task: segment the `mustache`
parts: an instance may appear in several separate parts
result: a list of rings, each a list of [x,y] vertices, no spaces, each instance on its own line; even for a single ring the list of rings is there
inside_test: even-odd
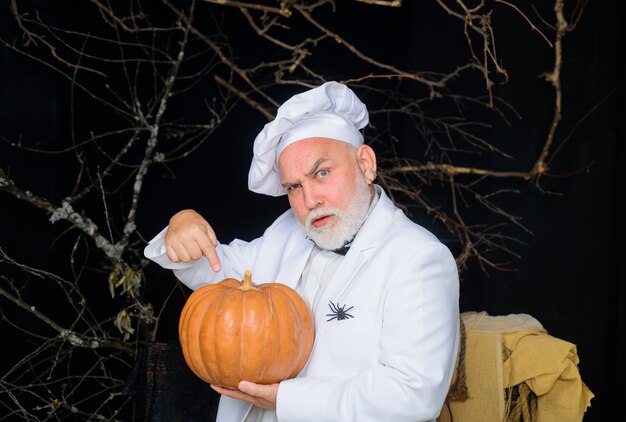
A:
[[[306,229],[316,229],[312,225],[313,221],[321,217],[334,215],[335,216],[341,216],[342,214],[340,210],[335,208],[330,209],[328,208],[316,208],[311,210],[307,216],[305,223]]]

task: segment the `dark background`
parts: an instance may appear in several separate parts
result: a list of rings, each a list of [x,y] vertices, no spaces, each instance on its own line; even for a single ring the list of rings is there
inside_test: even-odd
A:
[[[552,335],[577,344],[582,378],[595,395],[585,421],[615,420],[608,415],[622,414],[620,403],[626,393],[625,344],[624,290],[626,253],[623,241],[626,237],[624,200],[626,161],[624,127],[626,108],[624,104],[625,10],[622,1],[595,1],[588,4],[578,28],[565,38],[562,74],[564,115],[557,136],[557,143],[568,140],[551,164],[550,173],[558,177],[543,177],[537,185],[520,182],[514,187],[522,192],[504,205],[511,207],[533,233],[522,238],[528,244],[518,249],[522,257],[512,262],[513,272],[484,271],[473,264],[462,274],[461,311],[486,311],[493,315],[527,313],[537,318]],[[147,241],[165,225],[172,214],[183,208],[196,208],[212,223],[222,240],[256,237],[287,205],[285,198],[266,198],[247,192],[247,176],[252,140],[265,122],[258,114],[240,104],[209,142],[188,159],[172,164],[173,178],[157,172],[149,173],[138,219],[140,233]],[[541,46],[542,38],[529,36],[525,23],[511,12],[493,16],[498,28],[498,51],[511,79],[508,83],[495,86],[495,94],[510,103],[522,117],[507,125],[495,119],[489,135],[495,144],[506,146],[521,171],[530,167],[543,144],[553,112],[553,92],[540,75],[550,66],[551,50]],[[32,138],[62,137],[67,134],[67,92],[40,65],[3,49],[0,67],[0,135]],[[368,39],[367,23],[393,18],[385,30],[368,40],[372,47],[409,67],[419,68],[425,60],[440,57],[443,69],[451,52],[441,50],[458,35],[458,28],[442,31],[441,16],[430,9],[405,6],[401,12],[352,6],[338,9],[336,19],[345,19],[355,39]],[[0,245],[13,256],[50,269],[58,258],[50,247],[54,236],[50,235],[49,242],[34,241],[47,226],[42,213],[0,191]],[[40,195],[62,199],[64,183],[72,176],[61,158],[24,155],[0,143],[0,164],[25,184],[36,182]],[[182,297],[173,301],[162,319],[158,338],[168,341],[176,337],[177,313],[182,303]],[[152,279],[153,301],[161,300],[156,282],[169,286],[176,283],[172,276],[150,265],[146,270],[147,279]],[[327,57],[329,69],[341,80],[346,63],[331,55]],[[56,11],[59,21],[79,19],[80,9],[69,7]],[[416,212],[412,218],[429,228],[429,216]],[[401,145],[407,155],[415,152],[412,144]],[[104,124],[92,116],[85,124]],[[432,43],[410,42],[435,37]],[[243,29],[240,43],[248,36]],[[550,3],[540,2],[546,9]]]

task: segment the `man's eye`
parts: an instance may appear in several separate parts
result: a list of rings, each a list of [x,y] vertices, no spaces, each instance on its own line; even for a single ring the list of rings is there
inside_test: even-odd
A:
[[[321,177],[325,177],[330,173],[328,172],[330,171],[322,169],[324,170],[319,170],[317,174]]]
[[[290,185],[285,189],[289,192],[293,191],[301,186],[298,184],[292,184],[294,185]]]

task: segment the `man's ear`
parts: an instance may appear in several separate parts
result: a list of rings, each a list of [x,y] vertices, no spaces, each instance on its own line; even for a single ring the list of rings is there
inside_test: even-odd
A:
[[[366,180],[372,183],[376,177],[377,164],[376,163],[376,156],[374,151],[369,145],[363,144],[358,147],[356,153],[357,163],[360,169]]]

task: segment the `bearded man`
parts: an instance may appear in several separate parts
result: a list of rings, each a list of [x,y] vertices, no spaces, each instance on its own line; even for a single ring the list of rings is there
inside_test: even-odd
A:
[[[166,228],[149,243],[145,250],[146,257],[173,271],[180,280],[192,289],[227,278],[242,279],[244,270],[251,269],[258,283],[281,282],[295,289],[311,308],[315,321],[315,343],[307,364],[296,378],[270,385],[261,385],[242,380],[237,390],[213,386],[221,395],[217,421],[430,421],[439,415],[452,378],[459,339],[458,274],[454,259],[450,252],[432,233],[408,219],[376,183],[376,154],[366,143],[360,131],[369,121],[366,107],[347,86],[336,82],[327,83],[292,97],[279,108],[275,119],[264,127],[255,140],[248,187],[254,192],[275,196],[287,194],[290,209],[277,218],[261,237],[248,242],[236,239],[228,244],[220,243],[211,225],[194,210],[184,210],[174,215]]]

